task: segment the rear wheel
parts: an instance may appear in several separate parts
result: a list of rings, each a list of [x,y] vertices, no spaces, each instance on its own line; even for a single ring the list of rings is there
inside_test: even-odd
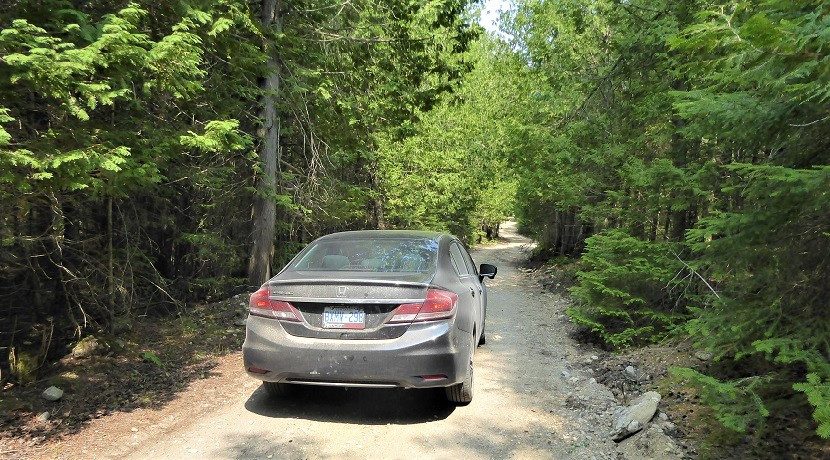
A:
[[[484,332],[483,331],[479,339],[478,344],[480,346],[486,344],[486,336]]]
[[[292,392],[293,388],[291,384],[282,383],[274,382],[263,382],[263,385],[267,393],[270,397],[283,397],[288,395]]]
[[[448,401],[457,405],[467,405],[472,401],[473,393],[473,356],[475,347],[471,347],[470,356],[467,372],[464,379],[461,383],[445,388],[445,391]]]

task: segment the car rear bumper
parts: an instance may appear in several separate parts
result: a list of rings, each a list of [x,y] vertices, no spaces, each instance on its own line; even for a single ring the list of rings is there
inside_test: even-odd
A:
[[[250,376],[263,381],[341,386],[352,386],[422,388],[447,386],[461,382],[466,374],[470,340],[459,340],[460,335],[450,320],[414,324],[401,336],[394,339],[366,340],[321,339],[292,336],[286,333],[278,320],[249,315],[243,347],[244,366]],[[424,379],[423,376],[446,375],[445,379]]]

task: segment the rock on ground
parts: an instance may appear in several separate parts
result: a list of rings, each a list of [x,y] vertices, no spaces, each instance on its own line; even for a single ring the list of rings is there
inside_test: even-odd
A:
[[[72,357],[81,359],[82,358],[87,358],[99,353],[101,351],[102,347],[101,343],[93,336],[87,336],[80,340],[73,348],[71,353]]]
[[[49,401],[56,401],[62,398],[64,391],[56,386],[51,386],[45,390],[42,394],[43,398]]]
[[[695,353],[695,357],[700,360],[703,361],[708,361],[712,359],[713,355],[712,353],[704,350],[702,351],[698,351]]]
[[[638,379],[637,378],[637,374],[636,369],[632,366],[630,365],[625,368],[625,372],[626,376],[634,380]]]
[[[659,393],[652,391],[645,393],[636,399],[627,407],[620,407],[616,410],[614,415],[612,435],[613,439],[617,441],[621,440],[643,428],[652,418],[656,412],[661,398]]]
[[[626,459],[632,459],[653,460],[671,458],[676,458],[682,456],[681,450],[670,436],[666,435],[660,427],[656,424],[650,424],[647,428],[623,441],[619,443],[617,450]]]

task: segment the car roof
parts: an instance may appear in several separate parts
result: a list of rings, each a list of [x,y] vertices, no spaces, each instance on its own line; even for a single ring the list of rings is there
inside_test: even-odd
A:
[[[332,241],[354,239],[367,239],[390,238],[419,238],[435,240],[437,241],[443,237],[452,237],[445,233],[429,231],[407,230],[360,230],[358,231],[350,231],[334,233],[321,237],[316,241]]]

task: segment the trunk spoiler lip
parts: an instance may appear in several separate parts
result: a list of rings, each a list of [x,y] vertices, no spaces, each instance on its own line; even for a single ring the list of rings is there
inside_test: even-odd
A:
[[[428,287],[432,286],[431,280],[426,282],[410,281],[397,280],[391,279],[387,280],[379,279],[349,279],[345,278],[337,279],[325,279],[317,278],[280,280],[272,280],[266,283],[269,286],[308,284],[323,285],[321,284],[344,285],[364,285],[362,284],[377,285],[411,287]]]
[[[409,287],[428,288],[434,285],[430,282],[420,282],[393,280],[363,279],[317,279],[270,280],[266,285],[270,287],[276,287],[309,284],[321,285],[325,284],[342,285],[363,285]],[[391,304],[422,303],[426,298],[386,298],[324,297],[312,297],[288,295],[281,293],[272,293],[269,298],[291,302],[327,303],[344,305],[353,304]]]

